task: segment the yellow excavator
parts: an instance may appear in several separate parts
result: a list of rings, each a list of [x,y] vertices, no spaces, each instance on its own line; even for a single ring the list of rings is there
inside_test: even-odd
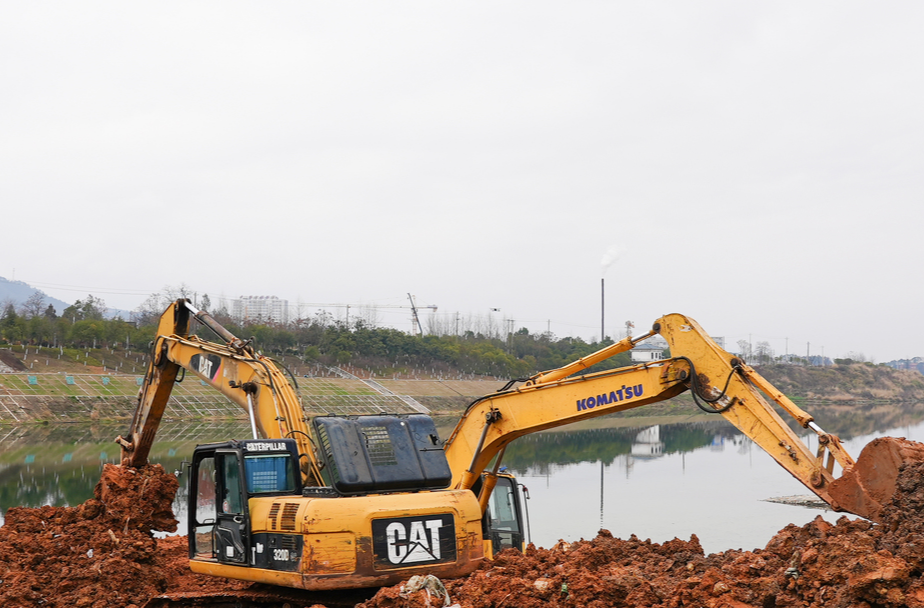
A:
[[[434,421],[427,415],[305,416],[295,390],[278,366],[186,300],[177,300],[162,314],[131,429],[120,438],[123,466],[144,466],[179,371],[192,373],[240,405],[249,414],[252,438],[197,446],[189,468],[188,529],[190,567],[194,572],[308,590],[348,589],[391,585],[421,573],[450,579],[468,574],[502,548],[524,546],[516,479],[500,471],[506,446],[522,435],[661,401],[689,391],[701,409],[723,416],[832,508],[876,520],[892,493],[901,463],[924,460],[924,445],[887,437],[864,451],[855,463],[836,436],[824,432],[807,414],[740,359],[721,349],[692,319],[675,313],[659,318],[648,334],[623,340],[568,365],[515,382],[472,403],[445,442],[439,438]],[[588,374],[589,367],[658,334],[667,341],[671,358]],[[770,403],[817,435],[817,451],[812,452]],[[209,342],[189,333],[192,318],[216,333],[222,343]],[[835,462],[842,468],[842,476],[834,478]]]

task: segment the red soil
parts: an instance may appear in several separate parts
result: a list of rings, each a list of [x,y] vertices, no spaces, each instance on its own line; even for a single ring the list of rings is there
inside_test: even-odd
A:
[[[898,481],[898,492],[884,512],[884,525],[842,517],[835,526],[820,518],[802,527],[788,526],[772,538],[764,550],[730,551],[705,556],[695,535],[688,541],[674,540],[661,544],[636,539],[619,540],[603,529],[593,540],[560,545],[552,549],[529,547],[524,555],[508,549],[493,562],[464,579],[444,582],[451,602],[467,608],[578,606],[590,608],[633,607],[771,608],[776,607],[877,608],[924,607],[924,464],[904,465]],[[382,590],[361,608],[412,608],[443,605],[432,591],[405,592],[402,584]]]
[[[161,555],[150,530],[176,531],[176,523],[171,510],[171,503],[178,486],[177,480],[157,464],[134,470],[106,464],[94,497],[78,507],[11,508],[0,531],[0,605],[9,607],[32,606],[103,608],[113,606],[139,606],[150,596],[167,588],[167,578]]]
[[[883,511],[883,525],[843,517],[834,525],[819,518],[803,527],[788,525],[762,549],[726,552],[705,556],[696,537],[659,544],[631,537],[621,541],[603,529],[595,539],[543,549],[530,546],[524,555],[510,549],[466,578],[444,582],[450,601],[463,608],[608,607],[815,608],[924,608],[924,463],[904,465],[897,482],[898,492]],[[138,470],[107,466],[94,498],[78,507],[10,508],[0,536],[0,606],[102,607],[139,607],[159,593],[244,591],[249,584],[193,574],[188,570],[185,536],[154,540],[150,529],[174,530],[176,525],[169,508],[178,484],[156,464]],[[407,593],[404,584],[380,590],[363,608],[443,606],[438,582],[423,590]]]

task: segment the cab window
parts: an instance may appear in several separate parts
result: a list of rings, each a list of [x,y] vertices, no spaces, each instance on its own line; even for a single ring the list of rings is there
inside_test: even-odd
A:
[[[241,483],[238,462],[236,458],[227,455],[222,458],[224,478],[224,487],[221,511],[225,513],[239,514],[243,512],[241,496]]]
[[[287,455],[257,455],[245,457],[245,474],[247,482],[247,490],[248,494],[286,492],[294,492],[296,488],[294,470],[291,457]]]
[[[200,460],[196,474],[195,523],[194,533],[195,537],[195,554],[204,557],[212,557],[214,553],[214,543],[213,534],[217,516],[215,474],[215,460],[213,456]]]
[[[491,517],[491,528],[497,530],[520,532],[520,527],[515,492],[515,488],[509,479],[500,478],[489,499],[489,510]]]

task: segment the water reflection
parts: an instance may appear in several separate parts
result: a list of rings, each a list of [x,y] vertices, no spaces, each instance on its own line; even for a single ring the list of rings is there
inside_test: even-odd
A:
[[[118,463],[120,447],[112,441],[115,436],[125,432],[125,425],[89,424],[58,424],[15,428],[0,426],[0,525],[8,508],[16,506],[74,506],[92,497],[104,463]],[[248,423],[240,421],[218,422],[164,422],[150,456],[151,461],[162,465],[167,471],[179,472],[197,444],[249,435]],[[177,514],[185,516],[185,487],[182,483],[175,508]]]
[[[725,437],[738,434],[737,430],[723,419],[702,419],[696,422],[641,427],[633,426],[610,428],[597,428],[572,431],[565,428],[554,431],[527,435],[518,439],[507,448],[503,462],[508,468],[518,472],[545,475],[550,467],[587,462],[601,462],[611,466],[619,457],[628,455],[634,458],[656,458],[669,454],[687,452],[706,446],[723,444]]]
[[[859,404],[844,404],[817,402],[809,401],[799,401],[798,405],[811,414],[819,425],[827,432],[837,435],[844,441],[857,437],[868,435],[888,429],[916,426],[924,420],[924,402],[906,402],[894,403],[882,402]],[[784,419],[788,421],[793,429],[801,433],[806,432],[794,421],[784,414]]]
[[[639,458],[630,446],[611,459],[598,461],[575,459],[568,453],[566,437],[539,438],[536,442],[555,446],[557,454],[569,454],[555,462],[535,460],[516,472],[521,482],[529,488],[532,541],[541,546],[550,546],[560,539],[568,541],[593,537],[601,527],[624,539],[632,534],[658,542],[697,535],[707,553],[735,548],[751,549],[764,546],[776,532],[791,523],[802,525],[819,515],[833,522],[841,515],[837,513],[765,502],[772,497],[810,494],[807,489],[780,467],[772,458],[729,424],[717,422],[659,426],[659,433],[665,444],[662,455]],[[917,441],[924,440],[924,420],[914,415],[914,423],[853,436],[844,443],[850,454],[858,455],[866,443],[879,436],[904,436]],[[572,437],[578,442],[608,434],[619,436],[632,431],[646,441],[654,437],[651,429],[602,429],[598,432]],[[804,436],[811,451],[818,447],[813,435]],[[675,450],[672,443],[682,438],[685,449]],[[535,445],[521,450],[534,452]],[[864,425],[871,417],[862,415]],[[528,460],[520,453],[520,462]]]
[[[660,425],[655,425],[642,431],[637,434],[631,446],[631,455],[635,458],[653,458],[662,456],[665,444],[660,438]]]

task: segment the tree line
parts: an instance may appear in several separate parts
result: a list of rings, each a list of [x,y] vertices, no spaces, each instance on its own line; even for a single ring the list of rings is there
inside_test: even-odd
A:
[[[40,292],[36,292],[17,308],[11,301],[4,302],[0,319],[0,341],[9,344],[21,343],[34,345],[91,348],[106,346],[128,347],[148,343],[153,335],[153,328],[144,328],[120,318],[106,319],[107,309],[103,300],[90,295],[84,299],[79,299],[58,315],[53,305],[44,303],[44,297]]]
[[[465,331],[461,335],[433,334],[418,336],[392,328],[378,327],[362,317],[346,323],[321,310],[313,316],[282,323],[241,321],[234,318],[222,306],[210,312],[216,320],[237,336],[252,340],[257,349],[267,355],[293,355],[304,361],[330,365],[350,364],[377,370],[416,367],[511,378],[522,378],[540,371],[560,367],[612,343],[608,338],[597,343],[570,337],[559,338],[549,332],[534,334],[525,327],[501,336]],[[44,304],[44,296],[38,292],[17,308],[12,302],[5,302],[0,320],[0,342],[71,348],[104,348],[142,350],[153,340],[159,316],[171,301],[187,294],[170,292],[152,295],[136,312],[131,321],[120,318],[106,318],[107,309],[104,301],[92,295],[77,300],[58,315],[53,306]],[[621,353],[591,369],[596,370],[631,365],[629,353]],[[207,340],[218,340],[208,328],[195,324],[191,331]],[[208,295],[201,299],[202,308],[208,310]]]

